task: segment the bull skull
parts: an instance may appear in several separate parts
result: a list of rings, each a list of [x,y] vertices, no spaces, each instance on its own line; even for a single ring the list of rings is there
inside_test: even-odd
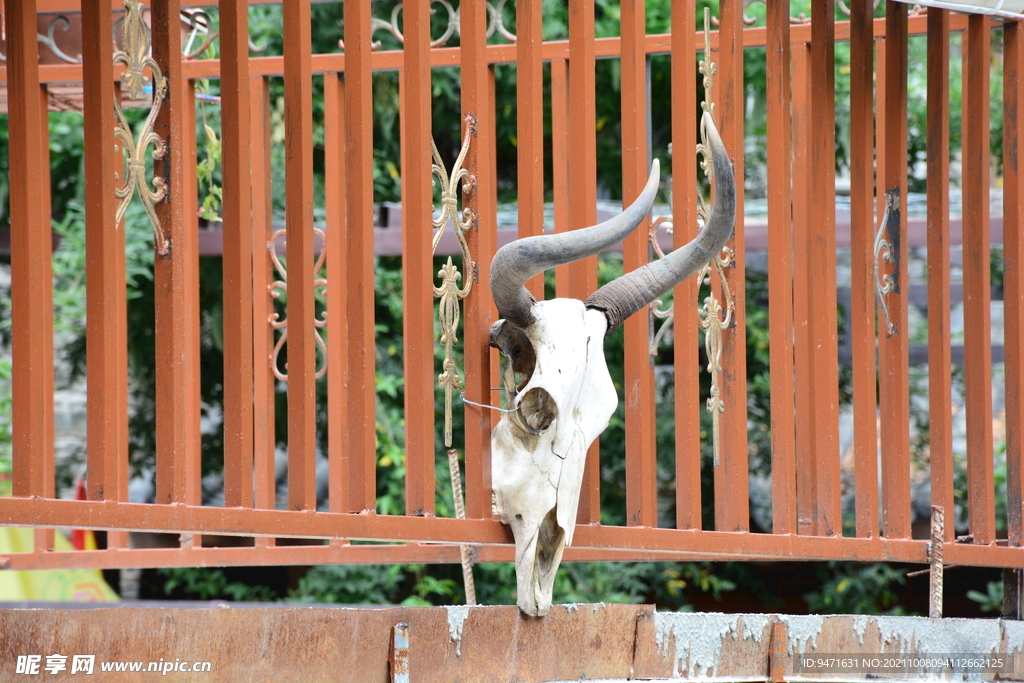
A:
[[[661,259],[624,275],[597,290],[585,301],[559,299],[537,302],[524,287],[527,280],[545,270],[590,256],[619,242],[635,230],[648,215],[658,187],[659,165],[655,159],[648,183],[638,199],[620,215],[604,223],[578,231],[520,239],[498,250],[491,265],[491,290],[501,318],[491,328],[490,341],[507,359],[504,377],[509,412],[504,414],[492,434],[492,475],[495,509],[502,522],[510,526],[515,539],[518,605],[525,614],[543,617],[551,607],[553,582],[565,547],[572,542],[587,449],[606,427],[619,401],[603,356],[603,338],[621,322],[701,268],[723,248],[734,229],[735,193],[733,173],[727,153],[709,114],[703,114],[716,180],[713,208],[704,228],[692,242]]]

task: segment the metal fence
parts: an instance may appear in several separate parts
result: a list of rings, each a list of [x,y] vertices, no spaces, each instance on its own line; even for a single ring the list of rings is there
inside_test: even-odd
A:
[[[2,559],[10,569],[355,562],[458,562],[458,544],[480,544],[480,561],[511,561],[511,535],[491,514],[489,441],[495,415],[468,402],[489,404],[498,376],[496,352],[488,348],[488,330],[496,315],[485,283],[496,246],[495,65],[514,64],[517,72],[519,235],[544,231],[544,67],[549,65],[555,230],[572,230],[596,223],[595,60],[621,60],[623,198],[629,202],[643,186],[649,163],[647,64],[653,54],[672,58],[672,136],[681,150],[697,139],[695,54],[705,49],[693,2],[672,3],[672,34],[646,36],[644,1],[622,0],[620,37],[595,39],[593,2],[570,0],[569,40],[543,42],[540,0],[519,0],[513,37],[484,0],[461,0],[457,47],[431,44],[429,0],[405,0],[401,51],[375,51],[370,0],[346,1],[343,50],[312,55],[309,0],[283,1],[284,57],[249,56],[246,0],[220,1],[220,59],[183,58],[177,0],[153,0],[150,35],[129,0],[122,51],[111,53],[111,2],[84,2],[82,64],[39,65],[36,11],[78,12],[72,0],[23,0],[6,4],[7,60],[0,72],[9,92],[13,378],[13,497],[0,499],[0,523],[37,527],[35,551]],[[963,232],[964,368],[968,425],[966,497],[971,537],[955,542],[952,523],[943,530],[945,563],[1011,567],[1024,565],[1021,463],[1024,373],[1021,356],[1024,179],[1018,169],[1024,53],[1021,24],[931,10],[910,16],[907,4],[886,2],[884,19],[873,19],[869,0],[851,2],[848,19],[835,20],[835,0],[812,0],[812,20],[791,20],[788,2],[768,2],[766,27],[744,27],[744,3],[725,0],[710,39],[717,123],[735,164],[739,207],[731,263],[721,271],[734,302],[733,321],[721,330],[717,464],[701,469],[697,284],[692,278],[675,291],[675,526],[659,529],[651,316],[635,315],[625,323],[626,526],[601,525],[599,450],[590,451],[575,538],[565,560],[708,559],[836,559],[929,562],[928,539],[911,539],[906,211],[908,36],[927,33],[927,123],[927,195],[928,341],[932,506],[955,509],[950,390],[949,74],[951,33],[960,32],[963,46]],[[48,88],[81,82],[84,106],[87,261],[88,501],[55,499]],[[461,283],[437,291],[461,304],[465,418],[466,520],[435,517],[435,412],[435,363],[430,70],[441,66],[460,68],[466,181],[452,171],[451,202],[462,189],[466,227]],[[401,80],[406,514],[376,514],[372,71],[396,69]],[[771,404],[772,533],[750,532],[743,203],[744,49],[766,46]],[[219,78],[223,116],[224,506],[201,505],[197,192],[194,83]],[[128,399],[123,205],[130,200],[149,206],[155,229],[156,401],[156,504],[129,504]],[[849,319],[853,386],[855,533],[844,538],[841,511],[835,209],[835,46],[850,42],[851,281]],[[989,243],[989,87],[993,62],[1002,66],[1004,182],[1007,539],[997,539],[992,418]],[[268,77],[285,79],[286,230],[275,234],[270,206]],[[314,231],[312,82],[323,78],[326,228]],[[287,380],[288,509],[275,509],[274,386]],[[683,244],[696,231],[696,164],[675,165],[674,241]],[[326,382],[330,510],[316,511],[316,383]],[[53,528],[110,529],[105,551],[53,552]],[[557,294],[582,299],[597,287],[595,257],[558,270]],[[115,80],[135,98],[153,97],[148,125],[132,132],[112,102]],[[129,531],[180,532],[180,548],[129,548]],[[640,229],[621,246],[626,271],[652,258],[648,232]],[[701,477],[714,480],[714,530],[702,529]],[[204,547],[202,535],[246,537],[245,547]],[[287,319],[276,319],[272,295],[287,288]],[[326,291],[326,316],[317,317],[316,291]],[[284,538],[317,539],[318,545],[283,545]],[[506,44],[487,44],[491,32],[505,33]],[[991,48],[992,31],[1002,31],[1002,50]],[[399,542],[387,545],[351,544],[352,539]]]

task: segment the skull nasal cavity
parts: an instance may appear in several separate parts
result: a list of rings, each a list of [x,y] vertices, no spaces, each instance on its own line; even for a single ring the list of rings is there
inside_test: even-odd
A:
[[[525,393],[520,404],[520,411],[528,425],[539,433],[545,432],[557,416],[558,410],[554,400],[547,391],[539,387],[534,387]]]

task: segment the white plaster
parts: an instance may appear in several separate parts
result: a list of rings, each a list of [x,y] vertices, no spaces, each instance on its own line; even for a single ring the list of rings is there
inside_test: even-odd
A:
[[[822,629],[824,617],[817,615],[800,615],[796,616],[782,616],[781,620],[787,624],[788,653],[792,654],[805,652],[808,644],[813,649],[817,649],[817,638]]]
[[[670,641],[674,641],[673,676],[687,676],[710,680],[708,672],[717,668],[723,640],[730,635],[736,640],[741,630],[743,640],[751,639],[759,643],[770,625],[772,615],[656,612],[654,616],[655,634],[655,643],[661,656],[668,658],[670,654]]]
[[[447,615],[450,640],[455,641],[457,645],[456,655],[461,657],[461,644],[464,622],[468,618],[470,607],[466,605],[461,606],[447,606]]]

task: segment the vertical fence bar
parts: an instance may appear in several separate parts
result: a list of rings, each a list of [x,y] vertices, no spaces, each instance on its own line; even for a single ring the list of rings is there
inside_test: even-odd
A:
[[[166,146],[162,159],[154,159],[154,176],[163,176],[167,184],[167,198],[156,205],[156,215],[168,244],[166,254],[157,253],[154,263],[157,420],[156,431],[156,498],[159,503],[185,502],[198,505],[200,442],[198,424],[200,409],[199,377],[195,370],[198,366],[198,240],[184,209],[189,203],[189,183],[185,173],[195,173],[186,167],[191,154],[188,143],[186,108],[195,106],[181,73],[180,1],[160,0],[152,4],[152,41],[154,57],[161,67],[167,80],[167,95],[160,110],[154,130]]]
[[[424,407],[431,404],[434,391],[433,288],[427,285],[433,283],[431,239],[432,233],[431,122],[430,9],[430,0],[407,0],[404,5],[405,38],[404,47],[404,67],[400,77],[403,229],[403,326],[404,346],[406,458],[406,514],[431,514],[435,509],[434,464],[434,413]]]
[[[346,199],[347,191],[345,157],[345,87],[339,73],[326,73],[324,77],[325,196],[327,291],[327,401],[331,417],[327,423],[328,436],[329,496],[331,512],[346,512],[350,484],[344,470],[344,458],[348,448],[348,398],[346,388],[348,360],[348,335],[346,309],[348,285],[348,264],[346,230]]]
[[[722,335],[722,349],[720,389],[725,411],[720,417],[721,461],[714,475],[716,531],[747,531],[749,526],[749,489],[747,420],[745,278],[744,195],[744,114],[745,110],[743,30],[744,3],[740,0],[723,0],[720,5],[721,25],[719,40],[717,113],[716,120],[726,147],[733,160],[736,190],[736,211],[735,232],[728,246],[734,250],[732,266],[726,271],[726,279],[734,304],[732,327]]]
[[[271,370],[274,334],[269,322],[273,310],[268,289],[273,278],[272,265],[267,251],[272,231],[272,206],[270,144],[270,111],[267,80],[261,76],[250,76],[249,123],[251,130],[251,196],[252,226],[250,231],[253,259],[252,280],[253,302],[253,394],[254,506],[259,509],[274,509],[276,505],[275,457],[276,441],[275,378]],[[258,537],[255,542],[259,546],[273,546],[274,538]]]
[[[907,267],[908,249],[906,241],[907,93],[908,45],[906,5],[896,2],[886,2],[886,53],[884,62],[879,61],[885,71],[884,136],[881,140],[886,152],[882,174],[887,198],[895,194],[899,204],[890,214],[885,237],[892,246],[894,262],[891,267],[879,266],[883,270],[888,268],[894,283],[893,293],[885,297],[888,308],[888,321],[879,317],[879,362],[882,451],[882,522],[884,534],[888,537],[902,538],[910,536],[909,397],[907,307]],[[886,333],[887,322],[894,324],[897,333],[890,336]],[[872,258],[882,259],[877,253]]]
[[[953,484],[951,379],[950,300],[949,145],[950,106],[949,101],[949,11],[930,7],[928,13],[927,159],[928,241],[927,247],[928,303],[929,439],[932,505],[950,511],[954,510]],[[955,525],[951,523],[942,528],[947,540],[953,540]]]
[[[40,232],[44,235],[51,234],[52,214],[51,179],[50,174],[49,98],[47,85],[41,83],[37,88],[40,103],[38,111],[40,129],[39,144],[39,159],[44,171],[41,176],[40,217]],[[40,266],[49,271],[39,284],[50,329],[37,342],[44,346],[44,352],[51,361],[51,369],[45,369],[39,380],[43,385],[43,397],[54,396],[54,372],[52,368],[53,351],[52,308],[52,245],[48,240]],[[38,445],[42,452],[42,474],[43,484],[42,495],[46,498],[55,498],[54,414],[52,408],[52,398],[43,403],[45,423],[42,442]],[[35,529],[35,549],[49,551],[54,549],[54,529]]]
[[[594,4],[588,0],[569,0],[569,106],[568,155],[573,167],[569,180],[569,227],[574,230],[597,224],[596,203],[596,104],[595,17]],[[596,439],[588,451],[578,513],[579,523],[600,523],[600,444]],[[597,289],[597,255],[568,264],[570,282],[568,296],[582,300]]]
[[[676,473],[676,526],[680,529],[700,529],[702,525],[700,415],[701,405],[698,373],[693,370],[699,366],[697,319],[694,313],[700,284],[694,276],[675,288],[673,304],[674,374],[676,437],[675,451]],[[696,49],[696,7],[694,3],[681,2],[672,4],[672,39],[671,72],[673,161],[672,165],[673,213],[673,247],[682,247],[697,234],[697,205],[694,194],[697,190],[697,166],[694,150],[697,133],[696,74],[694,61]]]
[[[1024,176],[1021,172],[1019,156],[1023,137],[1022,96],[1024,92],[1024,50],[1021,21],[1004,26],[1003,103],[1003,152],[1004,166],[1003,231],[1005,266],[1004,271],[1004,339],[1017,340],[1024,338],[1024,239],[1024,215],[1020,204],[1024,201]],[[1007,343],[1005,348],[1007,505],[1008,537],[1012,545],[1024,545],[1024,521],[1022,511],[1024,504],[1024,404],[1024,360],[1020,343]]]
[[[127,475],[127,401],[127,362],[126,339],[117,333],[122,326],[125,275],[123,269],[124,235],[115,223],[116,209],[115,187],[116,157],[109,150],[116,123],[112,101],[120,92],[115,89],[111,46],[112,20],[109,3],[99,0],[82,4],[83,33],[84,139],[91,142],[84,149],[84,176],[86,209],[87,375],[88,394],[87,431],[88,488],[90,499],[116,499],[122,475]]]
[[[970,15],[969,20],[963,70],[963,122],[962,126],[963,208],[964,367],[967,444],[968,509],[970,529],[975,543],[986,544],[995,538],[991,380],[989,174],[989,83],[990,79],[988,18],[983,15]]]
[[[875,75],[875,160],[876,182],[876,215],[879,221],[884,212],[885,202],[885,185],[883,179],[886,155],[886,147],[884,143],[886,139],[886,101],[888,91],[886,85],[887,81],[885,63],[887,65],[885,36],[875,38],[875,62],[878,66]]]
[[[551,140],[553,203],[555,233],[564,232],[569,229],[568,221],[569,211],[568,203],[569,167],[569,159],[567,147],[569,93],[568,88],[567,59],[554,59],[550,61],[551,91]],[[570,297],[571,277],[568,264],[555,268],[555,291],[557,297]]]
[[[369,0],[352,0],[344,5],[345,20],[344,31],[346,66],[346,171],[348,183],[347,223],[349,270],[357,276],[350,279],[348,316],[350,349],[349,364],[350,447],[347,459],[351,486],[348,506],[351,513],[375,508],[375,341],[374,337],[373,148],[372,82],[370,56],[372,42],[371,29],[371,4]]]
[[[285,142],[286,206],[285,210],[288,269],[287,331],[288,335],[288,507],[293,510],[316,509],[315,451],[316,349],[313,324],[315,315],[313,259],[314,252],[313,209],[311,24],[309,0],[286,0],[283,4],[284,44]]]
[[[813,419],[815,423],[816,491],[816,511],[819,535],[842,534],[839,484],[840,480],[838,437],[838,401],[835,221],[835,114],[834,110],[835,74],[835,0],[815,0],[812,4],[812,37],[810,61],[810,129],[810,206],[811,234],[809,244],[810,360],[814,385]]]
[[[30,0],[23,3],[8,3],[6,22],[8,52],[9,138],[11,200],[12,356],[12,401],[13,495],[21,497],[46,495],[48,459],[52,460],[53,438],[52,266],[50,218],[42,212],[50,171],[39,151],[48,138],[42,124],[46,109],[41,110],[38,75],[38,44],[36,38],[36,2]]]
[[[491,352],[488,342],[490,325],[496,318],[488,288],[490,260],[497,247],[495,175],[491,170],[495,144],[493,103],[490,94],[493,72],[484,57],[486,50],[487,9],[485,0],[464,0],[460,6],[462,116],[476,119],[476,132],[464,165],[476,178],[473,191],[469,194],[467,204],[477,215],[476,227],[466,236],[474,261],[472,271],[465,276],[474,278],[474,289],[464,301],[465,383],[467,397],[473,402],[491,405],[498,404],[497,395],[492,393]],[[465,452],[466,509],[468,518],[488,518],[491,513],[490,435],[492,426],[492,410],[465,404],[466,441]],[[471,264],[464,264],[464,269],[468,271]]]
[[[519,0],[516,7],[516,89],[518,213],[519,238],[544,233],[544,149],[542,32],[543,20],[541,0]],[[529,280],[526,287],[537,300],[544,299],[543,273]]]
[[[846,315],[849,325],[846,333],[851,343],[854,431],[855,531],[860,538],[877,536],[879,531],[878,509],[876,341],[875,322],[874,274],[872,254],[875,234],[874,213],[874,160],[873,91],[874,87],[873,48],[873,5],[871,0],[857,0],[851,4],[850,87],[851,247],[851,308]]]
[[[624,375],[627,525],[657,527],[657,470],[655,428],[655,390],[652,359],[649,353],[650,313],[646,308],[624,321],[625,370]],[[622,39],[621,78],[623,206],[628,205],[638,196],[648,175],[649,145],[647,122],[647,60],[644,48],[645,24],[645,0],[627,0],[621,3],[621,35]],[[632,272],[649,262],[648,223],[646,218],[637,229],[623,241],[623,272]]]
[[[772,484],[773,533],[787,534],[796,532],[795,429],[794,363],[793,348],[793,248],[791,202],[791,156],[790,7],[788,0],[776,0],[767,7],[767,40],[766,59],[768,118],[767,164],[772,170],[768,175],[769,224],[773,226],[769,248],[769,308],[770,362],[772,382],[771,402]]]
[[[253,279],[251,161],[250,128],[247,124],[250,110],[248,31],[248,3],[244,0],[225,0],[220,4],[223,179],[223,270],[224,312],[224,490],[225,506],[252,507],[254,358],[253,353]]]
[[[793,174],[794,278],[794,329],[795,357],[803,359],[795,368],[796,385],[802,388],[796,395],[796,422],[795,439],[797,458],[796,480],[797,490],[797,533],[814,536],[817,532],[817,519],[814,511],[816,496],[815,422],[812,418],[815,386],[812,380],[810,323],[810,262],[809,258],[810,220],[809,204],[810,190],[810,174],[805,171]],[[804,43],[792,46],[792,87],[793,131],[810,131],[810,46]],[[792,169],[809,169],[810,135],[796,135],[793,147]]]

